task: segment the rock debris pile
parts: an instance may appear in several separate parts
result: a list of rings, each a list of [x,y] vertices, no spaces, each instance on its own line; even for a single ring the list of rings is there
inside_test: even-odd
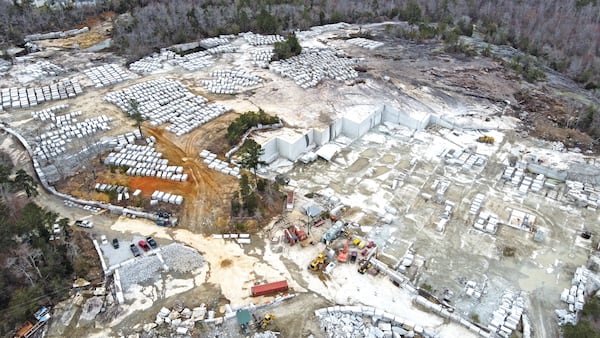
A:
[[[165,263],[169,268],[171,270],[182,273],[191,272],[204,266],[204,260],[200,253],[192,248],[177,243],[173,243],[161,248],[161,252]]]
[[[258,85],[263,80],[258,76],[242,70],[216,70],[209,75],[215,79],[205,80],[202,81],[203,86],[211,93],[224,94],[235,94],[241,92],[247,88]]]
[[[141,283],[149,280],[152,278],[157,276],[159,271],[164,266],[156,255],[150,255],[148,256],[144,256],[135,259],[135,263],[129,264],[119,268],[119,272],[121,279],[122,290],[127,290],[132,285]]]
[[[271,45],[275,43],[276,42],[281,42],[285,40],[283,36],[277,35],[265,35],[257,34],[250,32],[248,32],[243,34],[243,38],[251,45],[256,46],[267,45]]]
[[[407,322],[381,310],[370,307],[350,306],[343,307],[338,306],[316,310],[315,314],[319,320],[321,329],[328,337],[333,338],[348,337],[346,338],[357,337],[375,338],[392,337],[433,337],[434,335],[430,329],[426,329],[420,326]]]
[[[384,45],[384,43],[382,42],[374,41],[369,39],[363,38],[353,38],[346,41],[349,43],[366,49],[373,50],[380,47]]]
[[[3,88],[1,92],[0,102],[3,109],[14,108],[28,108],[42,103],[48,101],[62,100],[63,99],[72,98],[82,93],[82,89],[78,81],[74,79],[64,79],[57,83],[41,87],[25,88],[24,87],[20,88],[15,87],[11,88]]]
[[[116,105],[124,111],[132,113],[132,102],[137,102],[137,109],[145,119],[150,120],[151,125],[157,126],[168,122],[172,123],[164,129],[179,136],[189,132],[201,125],[223,114],[228,110],[223,105],[215,103],[207,104],[205,98],[192,93],[178,81],[167,79],[158,79],[137,84],[122,90],[109,93],[104,99]]]
[[[285,60],[271,62],[269,68],[284,77],[290,78],[298,85],[303,88],[315,87],[319,82],[325,79],[331,79],[341,81],[353,79],[358,77],[358,73],[354,68],[356,61],[352,59],[339,57],[335,50],[327,49],[310,49],[306,48],[298,55]]]
[[[104,164],[111,165],[120,167],[127,166],[126,174],[132,176],[154,176],[158,178],[179,181],[187,181],[189,174],[183,174],[183,166],[168,166],[169,159],[162,159],[162,153],[156,151],[154,146],[146,145],[127,144],[123,146],[119,145],[114,149],[118,152],[112,152],[104,159]]]
[[[96,88],[100,88],[121,82],[130,79],[129,74],[122,68],[118,65],[114,64],[108,64],[92,68],[88,68],[83,71],[86,76],[93,82]]]
[[[199,155],[202,158],[204,158],[203,162],[208,165],[209,169],[217,170],[224,174],[230,175],[241,179],[240,170],[240,166],[230,166],[230,164],[224,161],[217,159],[217,155],[207,150],[202,150]]]

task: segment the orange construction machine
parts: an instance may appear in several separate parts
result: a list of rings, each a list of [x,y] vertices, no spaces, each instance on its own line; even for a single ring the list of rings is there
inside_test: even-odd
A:
[[[338,259],[338,262],[344,262],[344,263],[348,261],[348,248],[350,240],[348,237],[345,244],[343,250],[339,252],[337,259]]]

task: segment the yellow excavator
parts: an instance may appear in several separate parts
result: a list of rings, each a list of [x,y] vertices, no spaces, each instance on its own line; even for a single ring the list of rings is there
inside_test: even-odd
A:
[[[494,137],[488,135],[484,135],[477,138],[477,142],[489,144],[494,144],[495,140]]]
[[[325,264],[326,257],[324,253],[319,253],[319,254],[310,264],[308,268],[313,271],[320,271],[323,267]]]
[[[275,319],[275,315],[270,313],[267,313],[261,321],[260,324],[260,328],[264,330],[268,325],[271,321]]]

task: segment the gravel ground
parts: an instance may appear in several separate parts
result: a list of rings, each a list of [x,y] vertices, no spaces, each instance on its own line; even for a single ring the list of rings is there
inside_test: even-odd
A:
[[[204,264],[204,260],[200,253],[194,249],[177,243],[173,243],[161,248],[161,253],[169,269],[178,272],[183,273],[192,271],[202,267]]]
[[[159,271],[162,267],[162,265],[156,254],[151,256],[146,256],[136,259],[135,263],[119,268],[119,272],[121,277],[121,282],[123,290],[127,290],[129,286],[143,282],[157,276]]]

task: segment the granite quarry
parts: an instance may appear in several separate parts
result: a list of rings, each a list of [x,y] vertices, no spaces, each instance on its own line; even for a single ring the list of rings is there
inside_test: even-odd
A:
[[[156,335],[240,337],[300,336],[305,337],[509,337],[515,332],[524,337],[557,337],[560,325],[575,322],[588,297],[595,297],[600,284],[599,274],[585,267],[596,253],[600,196],[600,163],[592,153],[523,135],[521,121],[511,113],[519,107],[510,94],[514,88],[484,60],[417,59],[421,50],[385,35],[384,24],[358,26],[340,23],[296,32],[304,52],[287,60],[270,62],[273,43],[284,40],[282,36],[245,33],[199,40],[202,50],[182,55],[167,48],[129,64],[85,54],[77,65],[64,64],[66,55],[77,51],[53,51],[49,61],[34,67],[18,62],[6,71],[12,75],[0,81],[0,116],[5,131],[16,136],[33,160],[31,168],[51,195],[43,197],[73,219],[93,219],[95,226],[89,230],[105,274],[105,285],[80,290],[54,308],[54,318],[45,330],[48,337],[75,334],[103,337]],[[282,215],[266,222],[257,233],[191,231],[200,218],[208,223],[227,200],[217,194],[236,188],[243,169],[207,140],[214,125],[237,114],[260,108],[285,123],[249,134],[264,150],[259,176],[271,179],[289,178],[283,189],[294,197]],[[468,95],[433,82],[432,67],[455,72],[458,88],[464,72],[488,82],[503,81],[497,93]],[[54,186],[91,167],[92,160],[112,175],[94,177],[86,194],[71,197]],[[252,286],[285,279],[291,288],[283,293],[253,298],[249,293]],[[161,216],[143,209],[159,206],[180,215],[176,228],[157,226]],[[160,244],[134,258],[128,248],[152,235]],[[235,314],[244,309],[253,315],[251,333],[243,334]],[[93,198],[118,189],[118,206]],[[311,271],[311,265],[321,253],[328,266],[321,271]],[[102,234],[120,240],[120,249],[98,240]],[[265,330],[257,328],[267,313],[276,314]],[[128,116],[137,112],[144,118],[139,130]],[[355,37],[357,31],[368,28],[374,33],[371,39]],[[382,57],[400,49],[404,60]],[[344,251],[357,261],[345,261],[337,254]],[[188,188],[202,182],[203,191]],[[310,210],[327,211],[328,218]],[[483,135],[494,142],[479,142]]]

